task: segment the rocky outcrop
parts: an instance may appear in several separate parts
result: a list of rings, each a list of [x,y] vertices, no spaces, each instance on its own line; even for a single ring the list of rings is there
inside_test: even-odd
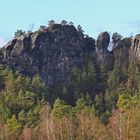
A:
[[[74,65],[75,66],[79,67],[83,65],[83,59],[86,54],[92,54],[95,49],[95,40],[92,38],[88,37],[84,37],[83,33],[79,33],[74,26],[57,24],[55,24],[50,27],[34,32],[34,33],[27,36],[21,36],[13,40],[7,44],[4,48],[5,49],[4,54],[4,60],[12,69],[17,70],[23,74],[32,76],[36,74],[39,74],[42,78],[43,80],[49,84],[52,84],[56,82],[65,82],[69,83],[70,81],[70,72]]]
[[[97,49],[98,49],[101,50],[99,49],[106,50],[108,49],[108,47],[110,40],[110,36],[108,32],[104,32],[100,33],[97,39]]]
[[[114,65],[115,65],[122,69],[126,69],[128,65],[130,58],[129,60],[130,56],[130,52],[131,42],[131,38],[125,38],[121,40],[116,44],[116,46],[112,51],[113,55],[115,62],[114,60]]]
[[[140,34],[137,35],[133,38],[131,47],[130,48],[130,59],[129,57],[130,60],[135,59],[136,59],[140,61]]]
[[[4,58],[6,59],[10,57],[11,57],[11,53],[17,41],[17,39],[14,39],[8,43],[4,48],[3,51],[4,49],[3,53],[4,51]]]
[[[114,60],[113,56],[112,56],[111,52],[108,51],[108,46],[110,42],[110,36],[108,32],[104,32],[100,33],[97,39],[96,46],[97,44],[96,49],[96,59],[97,65],[104,65],[108,71],[109,70],[112,69],[113,64]]]
[[[115,48],[112,50],[113,54],[113,55],[115,59],[114,65],[116,65],[122,69],[126,69],[128,66],[129,62],[137,61],[140,62],[140,35],[136,35],[133,39],[131,38],[125,38],[121,40],[117,43]]]
[[[17,70],[24,75],[33,76],[39,74],[43,81],[49,85],[60,82],[61,83],[65,83],[69,84],[71,80],[70,74],[72,69],[74,66],[78,67],[82,67],[85,61],[83,60],[88,56],[86,55],[94,56],[97,67],[103,64],[106,68],[107,71],[111,70],[115,64],[122,69],[127,68],[128,64],[131,60],[140,60],[140,35],[137,35],[133,40],[130,38],[125,38],[118,41],[112,51],[108,51],[108,47],[110,40],[110,35],[106,32],[100,33],[97,39],[96,44],[94,39],[83,34],[82,31],[77,30],[73,25],[52,24],[50,27],[41,28],[41,29],[33,33],[27,35],[23,35],[16,38],[9,42],[5,47],[1,49],[0,54],[0,63],[11,68],[15,71]]]

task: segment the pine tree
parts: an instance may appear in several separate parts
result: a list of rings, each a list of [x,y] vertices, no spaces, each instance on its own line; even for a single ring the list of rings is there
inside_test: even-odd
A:
[[[26,119],[26,114],[24,110],[22,110],[18,115],[18,119],[21,123],[23,126],[25,124],[27,120]]]
[[[72,111],[72,107],[69,105],[67,105],[64,103],[65,102],[59,99],[55,99],[57,100],[55,101],[52,113],[55,117],[60,119],[66,116],[69,117],[71,117],[73,115]]]
[[[107,79],[108,86],[110,90],[114,90],[119,87],[121,80],[121,74],[118,68],[114,68],[114,70],[109,73],[108,80]]]
[[[10,135],[14,135],[19,136],[21,134],[22,130],[22,125],[17,121],[19,120],[17,120],[15,115],[13,115],[12,118],[8,119],[7,120],[8,131]]]

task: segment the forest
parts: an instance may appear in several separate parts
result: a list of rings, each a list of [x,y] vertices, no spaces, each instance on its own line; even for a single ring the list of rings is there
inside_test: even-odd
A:
[[[93,94],[95,90],[96,86],[96,73],[94,65],[90,61],[86,68],[82,70],[74,69],[72,74],[73,76],[73,81],[71,87],[63,87],[63,89],[59,89],[59,87],[48,87],[42,82],[38,76],[35,76],[32,80],[28,77],[21,76],[18,72],[14,73],[9,69],[0,68],[0,87],[1,91],[0,98],[0,140],[13,140],[17,139],[24,140],[84,140],[104,140],[108,139],[115,140],[128,140],[133,139],[138,140],[140,137],[139,129],[140,131],[140,109],[139,111],[140,103],[140,72],[135,70],[137,64],[131,63],[126,71],[122,72],[115,68],[108,73],[105,72],[103,65],[100,69],[100,77],[102,81],[107,76],[107,81],[105,84],[103,81],[102,86],[107,86],[106,92],[98,95]],[[95,95],[92,98],[91,95]]]

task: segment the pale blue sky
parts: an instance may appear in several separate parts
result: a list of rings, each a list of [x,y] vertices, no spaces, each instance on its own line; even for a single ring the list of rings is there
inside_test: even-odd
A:
[[[57,22],[59,22],[63,19],[74,22],[76,26],[80,24],[85,32],[88,35],[96,38],[99,33],[106,30],[111,33],[118,32],[125,36],[129,36],[131,33],[136,34],[140,32],[140,0],[0,0],[0,46],[2,46],[6,41],[10,40],[13,36],[15,31],[18,29],[28,30],[33,23],[34,25],[34,30],[38,29],[40,25],[47,25],[49,20],[53,19]]]

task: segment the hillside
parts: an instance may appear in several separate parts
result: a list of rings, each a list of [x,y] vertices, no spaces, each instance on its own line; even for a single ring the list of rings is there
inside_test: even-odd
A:
[[[104,140],[108,139],[113,140],[127,140],[132,139],[139,140],[140,136],[138,132],[140,125],[140,113],[139,109],[140,103],[140,35],[136,35],[135,37],[122,37],[118,33],[114,33],[112,37],[107,31],[100,33],[97,39],[95,39],[84,34],[81,26],[76,27],[72,24],[64,23],[60,24],[52,23],[47,27],[43,26],[42,25],[38,31],[26,33],[24,32],[16,32],[16,37],[0,50],[0,135],[0,139],[9,140],[15,140],[17,139],[24,140],[94,140],[99,139]],[[109,44],[112,43],[112,48],[109,52]]]

